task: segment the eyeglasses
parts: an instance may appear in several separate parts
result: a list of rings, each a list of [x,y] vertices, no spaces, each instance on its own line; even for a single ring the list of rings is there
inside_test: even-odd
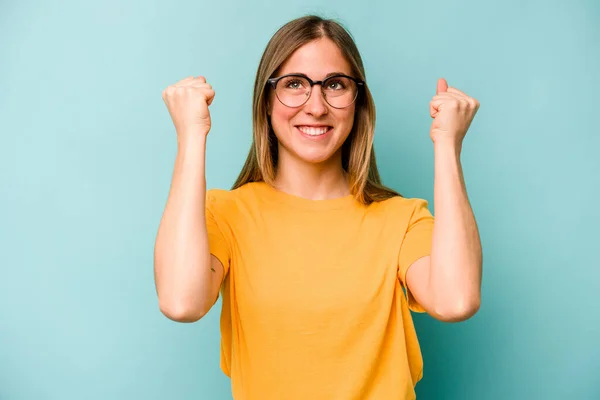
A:
[[[356,78],[340,74],[331,76],[321,81],[314,81],[302,74],[290,74],[279,77],[268,79],[268,82],[275,91],[276,96],[281,103],[286,106],[292,108],[300,107],[306,103],[310,97],[314,85],[321,85],[321,91],[325,100],[331,107],[341,109],[349,106],[357,99],[359,87],[364,87],[365,82]]]

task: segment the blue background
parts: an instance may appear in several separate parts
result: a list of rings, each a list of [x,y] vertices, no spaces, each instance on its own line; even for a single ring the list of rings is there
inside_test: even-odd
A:
[[[414,315],[425,360],[424,378],[417,386],[418,399],[600,399],[600,263],[598,259],[600,177],[599,137],[600,7],[598,1],[440,1],[409,2],[300,0],[290,4],[279,1],[111,1],[2,1],[0,14],[0,400],[41,399],[231,399],[229,380],[219,371],[219,303],[203,320],[193,324],[174,323],[159,313],[153,278],[153,244],[169,188],[176,148],[175,132],[160,93],[166,86],[190,75],[205,75],[216,90],[207,158],[207,186],[228,188],[238,174],[250,144],[252,86],[259,59],[270,36],[286,21],[310,12],[342,20],[354,36],[365,61],[368,82],[376,100],[378,116],[375,144],[384,181],[408,197],[422,197],[433,203],[433,150],[429,135],[429,104],[439,76],[480,101],[481,107],[466,138],[462,159],[470,198],[478,220],[484,248],[483,303],[478,315],[460,324],[443,324],[426,315]]]

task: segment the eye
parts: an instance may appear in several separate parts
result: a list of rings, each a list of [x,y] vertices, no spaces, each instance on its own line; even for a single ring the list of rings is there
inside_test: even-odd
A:
[[[334,79],[330,81],[327,81],[326,85],[325,90],[333,91],[337,91],[346,89],[346,85],[344,84],[343,80],[339,79]]]
[[[298,80],[292,80],[287,83],[286,87],[291,88],[297,88],[301,87],[301,82]]]
[[[295,90],[306,88],[307,84],[303,79],[296,77],[291,77],[286,79],[285,79],[281,82],[284,89]]]

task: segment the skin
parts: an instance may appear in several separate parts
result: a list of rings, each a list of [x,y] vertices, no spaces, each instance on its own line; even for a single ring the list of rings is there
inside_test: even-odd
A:
[[[272,126],[279,142],[279,155],[275,185],[280,190],[302,197],[313,199],[324,199],[340,197],[350,194],[341,161],[341,147],[352,129],[355,110],[355,103],[345,109],[336,109],[326,103],[319,86],[314,86],[309,100],[301,107],[291,108],[284,105],[276,98],[274,91],[270,91],[268,108]],[[324,38],[306,44],[293,53],[280,68],[278,76],[294,73],[303,73],[313,80],[323,80],[328,73],[339,72],[352,76],[351,69],[339,48],[331,40]],[[333,132],[322,138],[312,139],[302,136],[295,127],[299,125],[327,125],[333,127]]]
[[[416,299],[430,315],[439,320],[447,322],[458,322],[470,318],[479,310],[481,301],[482,259],[482,249],[477,224],[468,197],[460,157],[464,138],[479,107],[479,102],[456,88],[449,87],[445,79],[441,78],[437,83],[436,94],[430,102],[430,114],[433,120],[430,130],[430,137],[434,145],[434,190],[435,220],[431,255],[416,261],[407,271],[407,285]]]

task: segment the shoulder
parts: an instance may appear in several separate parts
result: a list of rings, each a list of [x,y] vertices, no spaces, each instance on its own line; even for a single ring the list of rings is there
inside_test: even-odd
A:
[[[256,189],[257,183],[248,183],[233,190],[228,190],[215,188],[207,190],[206,195],[206,207],[215,212],[230,210],[232,208],[238,208],[240,204],[250,202],[258,197],[257,188]]]
[[[207,204],[212,206],[221,203],[230,201],[234,199],[235,195],[234,191],[216,188],[208,189],[206,193]]]
[[[409,217],[415,213],[424,210],[428,210],[429,204],[427,200],[420,198],[408,198],[399,196],[395,196],[388,199],[373,203],[368,207],[381,212],[383,212],[388,215],[393,215],[398,216],[405,215]]]

